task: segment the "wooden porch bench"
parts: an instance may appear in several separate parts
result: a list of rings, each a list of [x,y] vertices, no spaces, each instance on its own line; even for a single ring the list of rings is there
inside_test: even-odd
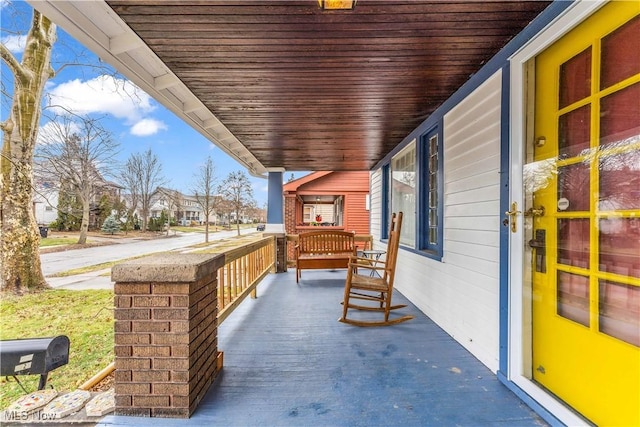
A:
[[[349,261],[349,257],[356,255],[355,237],[355,233],[338,230],[319,230],[300,233],[298,237],[298,242],[295,247],[296,269],[296,281],[299,282],[302,269],[324,269],[347,268]]]

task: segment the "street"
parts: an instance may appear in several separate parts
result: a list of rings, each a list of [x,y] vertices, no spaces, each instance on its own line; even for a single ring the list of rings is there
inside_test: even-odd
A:
[[[97,287],[102,288],[111,286],[110,277],[100,277],[100,272],[89,273],[76,276],[60,278],[51,278],[47,276],[70,270],[114,261],[123,260],[137,256],[179,249],[204,242],[204,233],[179,233],[174,236],[163,237],[147,240],[128,239],[110,245],[42,254],[40,256],[43,273],[52,287],[62,287],[71,288],[71,284],[77,289],[84,287]],[[229,230],[209,234],[209,241],[211,242],[225,238],[229,238],[237,235],[237,230]],[[255,228],[241,230],[242,235],[255,232]]]

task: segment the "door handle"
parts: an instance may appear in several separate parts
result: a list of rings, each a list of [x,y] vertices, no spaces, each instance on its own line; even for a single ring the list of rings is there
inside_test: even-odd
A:
[[[517,230],[517,215],[522,212],[518,210],[517,209],[517,202],[512,202],[510,211],[506,211],[505,214],[509,217],[509,221],[511,225],[511,232],[516,234]]]
[[[537,208],[532,207],[523,213],[525,217],[541,217],[545,215],[545,210],[544,206],[541,206]]]
[[[535,238],[528,241],[530,248],[535,249],[535,268],[536,272],[546,273],[546,230],[540,229],[535,230]]]

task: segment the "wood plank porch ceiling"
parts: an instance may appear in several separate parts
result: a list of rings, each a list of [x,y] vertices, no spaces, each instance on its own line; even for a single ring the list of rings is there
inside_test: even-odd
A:
[[[266,168],[284,168],[288,170],[369,170],[388,153],[551,2],[544,1],[484,1],[358,0],[354,11],[321,11],[316,0],[278,1],[225,0],[179,1],[155,0],[107,0],[108,4],[143,40],[173,72]]]

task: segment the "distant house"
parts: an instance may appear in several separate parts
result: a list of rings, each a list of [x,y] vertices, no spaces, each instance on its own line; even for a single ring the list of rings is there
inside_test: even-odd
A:
[[[61,190],[61,186],[57,183],[36,178],[34,182],[35,188],[35,192],[33,200],[33,210],[37,223],[41,225],[48,225],[58,219],[58,210]],[[100,221],[101,214],[100,209],[100,201],[105,195],[113,202],[120,200],[123,187],[114,182],[105,180],[99,173],[98,181],[95,186],[94,194],[90,203],[89,229],[96,229],[101,226]],[[81,212],[76,212],[77,215],[81,216]]]
[[[215,209],[207,216],[198,200],[197,195],[185,194],[177,190],[161,187],[156,190],[151,199],[149,213],[149,219],[159,219],[163,211],[171,218],[172,222],[182,226],[197,225],[204,225],[207,221],[212,225],[228,225],[236,222],[236,212],[231,212],[228,203],[225,203],[220,195],[213,195],[211,201]],[[264,222],[266,215],[265,209],[247,208],[246,212],[241,212],[238,220],[242,223]],[[135,213],[140,217],[142,214],[139,209],[135,209]],[[126,195],[127,204],[130,205],[130,196]]]
[[[176,190],[160,187],[156,192],[152,198],[149,213],[150,218],[160,218],[162,211],[168,216],[170,212],[170,218],[178,224],[185,226],[194,224],[201,225],[207,221],[211,224],[220,225],[224,224],[235,223],[237,214],[229,211],[228,204],[224,205],[220,195],[216,195],[212,196],[212,202],[216,209],[207,217],[196,195],[184,194]],[[264,220],[265,214],[263,210],[257,209],[247,209],[247,212],[241,212],[238,220],[241,223],[250,223]]]
[[[165,188],[159,188],[153,198],[149,212],[150,218],[159,218],[163,209],[167,215],[170,213],[170,218],[180,225],[191,225],[192,221],[199,225],[204,222],[204,213],[195,196],[184,194],[176,190]]]
[[[35,186],[35,192],[33,200],[33,210],[36,220],[39,225],[48,225],[57,219],[58,213],[57,209],[58,201],[58,190],[51,182],[45,181],[39,181],[37,180],[34,182]]]
[[[369,173],[365,171],[318,171],[284,184],[283,189],[285,201],[285,231],[289,234],[294,234],[315,229],[319,227],[329,227],[342,230],[353,231],[359,234],[369,234],[369,208],[368,204],[369,190]]]

